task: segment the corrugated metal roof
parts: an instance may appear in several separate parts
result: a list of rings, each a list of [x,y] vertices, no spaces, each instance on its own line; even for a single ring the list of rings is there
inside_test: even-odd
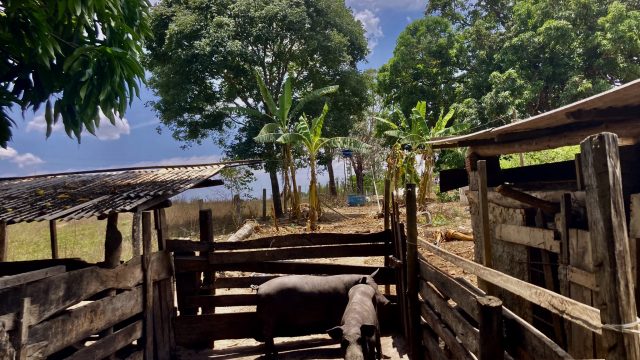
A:
[[[624,85],[616,87],[610,90],[559,108],[554,110],[506,125],[480,131],[466,135],[435,139],[430,142],[434,148],[443,148],[469,146],[476,144],[485,144],[503,142],[500,138],[509,135],[512,139],[514,134],[520,135],[517,139],[524,140],[537,137],[542,129],[552,129],[556,128],[560,131],[571,131],[571,125],[578,124],[575,128],[583,131],[589,127],[589,123],[575,118],[574,114],[584,111],[611,109],[640,106],[640,78]],[[592,122],[595,129],[596,121],[602,128],[607,129],[607,123],[614,123],[620,119],[601,117]],[[628,136],[636,136],[635,133]]]
[[[0,178],[0,221],[12,223],[61,219],[66,221],[104,215],[111,213],[143,210],[189,189],[214,176],[226,166],[250,165],[256,161],[233,162],[193,165],[160,166],[102,170],[40,175],[16,178]]]

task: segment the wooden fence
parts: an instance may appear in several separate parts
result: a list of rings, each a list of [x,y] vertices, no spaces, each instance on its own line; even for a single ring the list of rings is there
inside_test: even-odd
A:
[[[176,345],[193,348],[210,347],[215,340],[248,338],[255,338],[257,327],[255,308],[257,297],[252,288],[278,276],[292,274],[326,275],[347,274],[370,274],[380,269],[377,279],[380,285],[395,284],[394,271],[390,268],[362,265],[363,266],[297,261],[303,259],[385,256],[391,253],[391,233],[387,231],[367,234],[345,234],[315,233],[275,236],[237,242],[215,242],[207,229],[211,213],[204,209],[200,219],[201,227],[201,241],[177,240],[167,240],[167,249],[174,253],[174,258],[179,316],[174,319]],[[227,307],[247,307],[232,313]],[[232,290],[221,294],[220,289]]]
[[[118,354],[119,358],[142,359],[147,336],[152,335],[151,341],[156,343],[157,359],[168,359],[170,355],[171,333],[158,331],[153,335],[154,324],[170,323],[171,305],[167,300],[172,298],[170,278],[172,276],[169,255],[163,251],[149,255],[149,281],[155,288],[148,307],[144,266],[142,257],[135,258],[113,269],[106,269],[95,266],[69,271],[62,265],[25,272],[0,278],[0,327],[9,334],[17,359],[54,357],[72,359],[103,358]],[[151,325],[146,329],[144,316],[147,312],[153,315]]]

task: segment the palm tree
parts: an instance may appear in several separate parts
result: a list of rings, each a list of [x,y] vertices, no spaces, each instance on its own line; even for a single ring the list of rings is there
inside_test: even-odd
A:
[[[433,173],[435,162],[433,150],[429,142],[432,138],[440,136],[444,133],[446,128],[453,116],[455,112],[452,107],[445,116],[443,108],[441,111],[438,118],[433,127],[429,127],[426,111],[426,102],[422,101],[417,103],[408,119],[401,117],[399,125],[392,121],[381,118],[377,118],[380,124],[388,129],[384,133],[384,135],[395,139],[394,149],[393,153],[398,155],[402,154],[402,149],[407,149],[409,152],[404,154],[404,158],[400,161],[396,158],[395,165],[397,170],[397,165],[402,162],[404,174],[410,181],[417,176],[415,168],[415,160],[416,156],[420,156],[425,164],[423,172],[419,178],[418,201],[421,205],[425,203],[428,196],[432,193]]]
[[[348,148],[354,150],[363,150],[367,145],[355,139],[347,137],[342,137],[326,138],[322,137],[322,130],[325,118],[329,110],[328,104],[325,104],[321,115],[309,121],[305,113],[295,125],[295,132],[283,134],[276,141],[283,144],[291,145],[299,143],[303,145],[309,156],[311,179],[309,187],[309,221],[311,230],[316,230],[320,205],[317,190],[317,179],[316,162],[319,151],[323,148]]]

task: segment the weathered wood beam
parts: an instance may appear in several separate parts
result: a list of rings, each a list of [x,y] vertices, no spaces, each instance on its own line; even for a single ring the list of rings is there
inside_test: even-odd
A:
[[[560,242],[554,239],[554,231],[552,230],[516,225],[504,224],[497,224],[494,231],[496,239],[507,242],[523,245],[548,251],[555,253],[560,253]]]
[[[388,253],[385,244],[351,244],[349,245],[316,246],[300,248],[294,247],[288,248],[240,251],[218,252],[214,252],[209,255],[209,260],[211,264],[227,264],[251,262],[272,261],[294,259],[329,258],[338,257],[375,256],[384,256]]]
[[[504,359],[503,323],[502,318],[502,301],[496,297],[490,296],[477,298],[479,309],[479,320],[478,324],[479,332],[479,345],[478,360]]]
[[[83,348],[74,353],[70,356],[65,359],[67,360],[100,359],[103,359],[114,353],[118,350],[130,344],[142,336],[143,326],[142,321],[137,321],[134,323],[129,325],[124,328],[97,341],[89,346]]]
[[[56,224],[56,220],[50,220],[49,223],[50,240],[51,248],[52,259],[57,259],[59,258],[58,249],[57,228]]]
[[[151,271],[151,256],[152,248],[151,244],[152,238],[151,212],[146,211],[142,213],[142,243],[143,249],[142,262],[144,299],[143,306],[144,332],[144,356],[145,360],[154,360],[154,346],[153,341],[154,337],[153,333],[154,329],[153,322],[153,283]]]
[[[488,202],[487,175],[486,160],[479,160],[477,164],[478,187],[479,187],[478,193],[480,221],[481,233],[481,237],[478,242],[482,245],[482,264],[487,267],[492,268],[492,249],[490,229],[489,210]]]
[[[506,197],[511,198],[518,201],[531,206],[542,209],[545,213],[554,214],[560,212],[560,205],[557,203],[544,200],[528,194],[524,192],[514,189],[510,186],[506,185],[502,185],[495,188],[496,192]]]
[[[205,258],[215,251],[214,227],[213,222],[213,213],[212,209],[199,210],[199,219],[200,241],[202,243],[212,244],[209,252],[201,252],[200,256]],[[203,295],[215,295],[216,293],[214,284],[216,276],[214,271],[203,271],[202,285],[208,288],[207,290],[203,290]],[[215,314],[215,307],[207,306],[202,306],[202,314]]]
[[[624,206],[618,144],[618,136],[610,133],[602,133],[588,138],[581,143],[582,165],[585,183],[590,237],[593,248],[594,268],[599,288],[596,304],[599,309],[603,324],[613,324],[614,327],[637,322],[637,314],[627,228]],[[602,331],[608,358],[631,359],[640,359],[640,342],[637,334],[620,332],[613,329],[606,328]]]
[[[419,359],[422,354],[419,340],[420,328],[420,322],[416,315],[419,308],[419,288],[418,284],[419,276],[417,242],[418,238],[417,221],[417,215],[416,184],[407,184],[405,189],[406,221],[407,226],[406,230],[407,240],[407,256],[404,263],[406,267],[407,285],[408,311],[411,316],[409,320],[409,342],[410,354],[412,359]]]
[[[7,227],[7,223],[3,221],[0,221],[0,262],[6,262],[8,258],[8,244]]]
[[[209,343],[214,340],[253,338],[256,334],[258,321],[256,312],[243,312],[239,313],[233,313],[215,314],[192,316],[180,316],[175,318],[175,328],[176,342],[178,346],[189,347],[194,347],[205,343]]]
[[[195,189],[212,187],[224,185],[224,181],[220,179],[207,179],[192,187],[192,189]]]
[[[465,271],[474,275],[481,279],[521,297],[594,332],[598,333],[602,333],[599,310],[558,294],[554,292],[526,282],[468,260],[446,251],[423,240],[420,240],[421,245],[431,252],[447,261],[456,265]]]
[[[24,273],[15,275],[7,276],[0,277],[0,289],[21,285],[27,283],[36,281],[50,277],[65,273],[66,269],[64,266],[56,266],[47,268]]]

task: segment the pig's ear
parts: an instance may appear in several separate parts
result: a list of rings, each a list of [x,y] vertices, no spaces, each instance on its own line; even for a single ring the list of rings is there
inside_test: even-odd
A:
[[[360,279],[359,284],[367,284],[367,278],[368,277],[364,276]]]
[[[339,340],[342,339],[343,331],[343,329],[339,326],[337,326],[328,330],[327,331],[328,335],[333,339],[335,340]]]
[[[375,270],[370,276],[375,279],[376,276],[380,270],[379,268]]]
[[[365,324],[361,325],[361,335],[364,337],[373,337],[376,331],[376,326],[371,324]]]

